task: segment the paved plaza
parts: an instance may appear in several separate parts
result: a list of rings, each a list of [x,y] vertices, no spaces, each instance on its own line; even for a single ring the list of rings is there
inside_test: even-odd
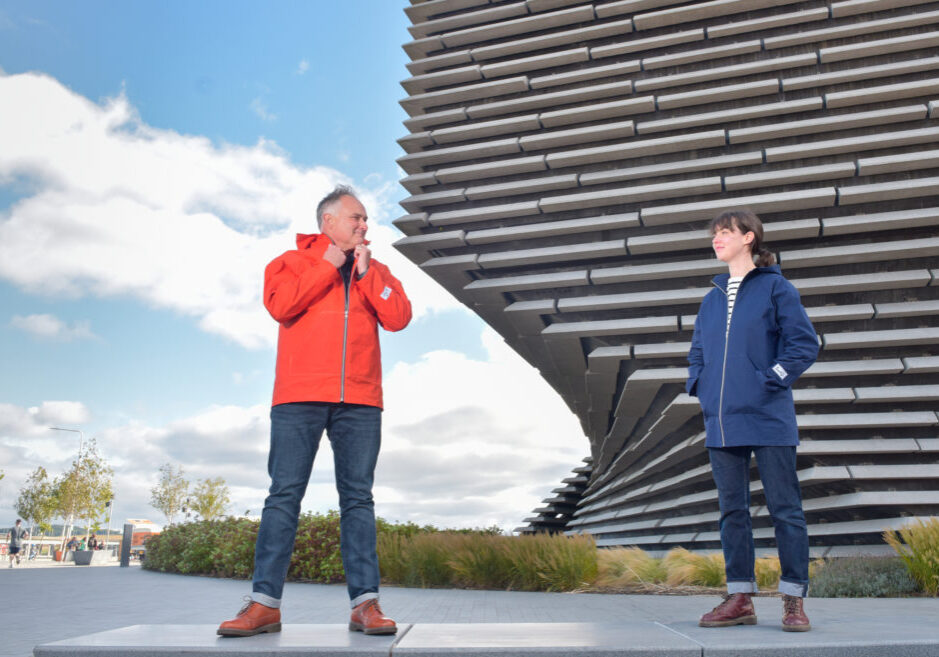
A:
[[[804,635],[779,631],[780,601],[774,598],[756,599],[759,626],[712,629],[697,628],[695,619],[719,600],[714,597],[539,593],[384,587],[382,592],[382,605],[403,627],[412,626],[393,653],[452,654],[614,654],[600,649],[604,643],[622,642],[622,654],[693,655],[743,654],[780,655],[939,655],[939,599],[809,599],[806,606],[815,630]],[[213,633],[219,622],[235,614],[250,588],[250,582],[154,573],[135,566],[64,566],[0,569],[0,588],[5,601],[0,620],[0,657],[30,657],[35,646],[131,626],[171,625],[154,641],[154,628],[138,628],[128,635],[136,648],[124,654],[182,654],[181,650],[142,652],[140,642],[156,644],[176,636],[190,636],[203,654],[244,652],[256,646],[258,654],[370,654],[381,648],[387,656],[391,641],[356,634],[351,646],[335,653],[327,650],[329,641],[347,641],[348,602],[344,585],[288,583],[283,602],[284,633],[246,639],[218,640]],[[506,624],[566,623],[567,634],[587,632],[581,642],[597,644],[592,652],[563,642],[547,626]],[[517,651],[478,649],[493,637],[518,647]],[[531,652],[519,635],[527,635],[534,643],[554,649]],[[289,644],[306,638],[314,645],[291,653]],[[407,641],[439,646],[437,650],[407,649]],[[90,654],[48,651],[43,654]],[[682,649],[655,644],[665,641]]]

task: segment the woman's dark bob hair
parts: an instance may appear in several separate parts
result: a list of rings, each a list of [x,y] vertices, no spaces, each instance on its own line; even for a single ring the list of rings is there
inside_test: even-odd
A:
[[[754,238],[750,247],[754,262],[759,268],[775,264],[776,260],[774,254],[763,246],[763,224],[757,215],[746,208],[725,210],[711,221],[710,232],[713,236],[718,230],[736,228],[742,233],[753,232]]]

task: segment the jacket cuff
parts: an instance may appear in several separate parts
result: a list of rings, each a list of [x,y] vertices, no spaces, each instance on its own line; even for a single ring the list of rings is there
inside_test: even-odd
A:
[[[697,397],[697,390],[698,376],[687,379],[685,387],[686,393],[691,396]]]
[[[784,366],[777,362],[762,372],[769,386],[779,388],[786,388],[790,387],[797,377],[792,373],[787,370]]]

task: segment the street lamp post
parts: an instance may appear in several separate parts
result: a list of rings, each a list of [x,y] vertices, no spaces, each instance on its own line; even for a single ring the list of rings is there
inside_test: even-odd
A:
[[[65,428],[55,427],[50,427],[50,429],[55,430],[79,433],[80,437],[80,442],[78,456],[80,460],[83,449],[84,436],[81,430]]]
[[[80,460],[82,455],[84,439],[84,435],[81,430],[57,427],[50,427],[50,429],[55,430],[79,433],[80,439],[78,458]],[[67,528],[63,528],[66,535],[63,539],[62,545],[63,559],[64,564],[64,550],[66,542],[71,534],[72,527],[70,523]],[[66,518],[66,523],[70,522],[70,520]]]

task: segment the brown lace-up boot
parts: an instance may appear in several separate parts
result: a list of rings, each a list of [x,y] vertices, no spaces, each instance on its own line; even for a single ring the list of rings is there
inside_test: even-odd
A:
[[[384,615],[379,605],[378,600],[373,598],[361,603],[352,610],[349,626],[349,631],[360,631],[368,635],[396,634],[397,629],[395,622]]]
[[[722,627],[742,624],[747,625],[753,625],[758,623],[750,593],[734,593],[724,597],[723,601],[710,612],[703,615],[698,623],[700,627]]]
[[[248,599],[235,618],[221,623],[217,631],[218,636],[251,636],[262,633],[281,632],[281,626],[280,609],[269,607]]]
[[[803,610],[803,598],[784,594],[782,597],[783,601],[783,611],[782,628],[784,631],[797,632],[809,631],[811,627],[809,620]]]

